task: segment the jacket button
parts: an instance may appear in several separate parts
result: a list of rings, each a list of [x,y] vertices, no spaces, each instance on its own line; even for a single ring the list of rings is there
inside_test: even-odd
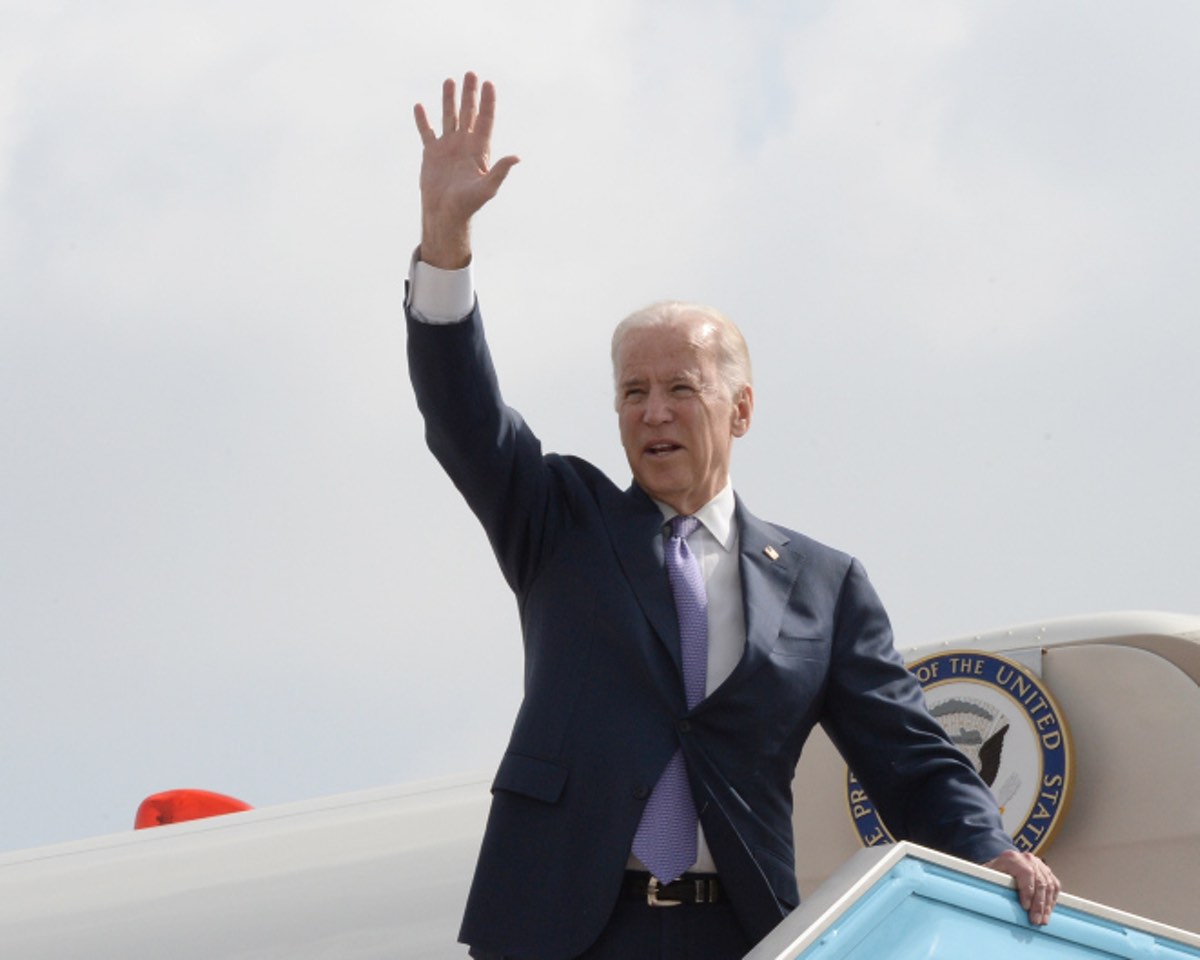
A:
[[[691,729],[690,721],[686,719],[678,720],[677,727],[678,731],[682,733],[688,733]]]
[[[639,784],[640,785],[635,786],[632,792],[635,799],[642,800],[646,799],[650,795],[650,790],[647,786]]]

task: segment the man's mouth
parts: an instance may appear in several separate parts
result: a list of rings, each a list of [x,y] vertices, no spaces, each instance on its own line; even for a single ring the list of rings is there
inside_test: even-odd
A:
[[[665,456],[682,448],[680,444],[667,441],[660,441],[649,444],[644,448],[644,452],[648,455],[653,456]]]

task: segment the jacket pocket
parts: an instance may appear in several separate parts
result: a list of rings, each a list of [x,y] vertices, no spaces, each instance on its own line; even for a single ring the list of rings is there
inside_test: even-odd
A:
[[[789,658],[799,658],[815,660],[824,660],[828,658],[829,644],[822,638],[816,637],[794,636],[779,634],[771,645],[771,655]]]
[[[553,803],[559,799],[567,778],[567,769],[555,763],[515,753],[505,753],[492,784],[492,791],[506,791],[520,794],[547,803]]]

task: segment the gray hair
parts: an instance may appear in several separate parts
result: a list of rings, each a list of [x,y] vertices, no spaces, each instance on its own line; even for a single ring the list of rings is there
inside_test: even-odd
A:
[[[749,352],[745,339],[736,325],[714,308],[701,304],[677,301],[659,301],[636,311],[625,318],[614,329],[611,349],[614,383],[619,392],[619,351],[624,338],[633,331],[659,327],[684,326],[698,319],[696,340],[702,344],[707,342],[713,351],[719,375],[731,401],[735,401],[743,388],[752,385],[752,372]]]

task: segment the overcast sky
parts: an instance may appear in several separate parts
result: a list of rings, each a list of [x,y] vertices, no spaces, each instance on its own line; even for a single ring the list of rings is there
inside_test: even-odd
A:
[[[648,301],[669,297],[713,302],[742,325],[755,356],[756,422],[734,452],[734,482],[753,511],[860,556],[907,646],[1043,618],[1123,608],[1200,612],[1198,375],[1200,348],[1200,5],[1193,2],[793,2],[608,0],[445,4],[303,0],[238,2],[0,0],[0,851],[128,829],[144,795],[186,785],[222,791],[259,806],[495,765],[520,692],[516,611],[472,518],[427,452],[406,376],[400,300],[419,224],[413,102],[437,103],[442,77],[473,68],[499,86],[496,150],[523,158],[476,227],[476,280],[503,386],[551,450],[579,453],[628,480],[611,407],[607,344],[613,322]]]

